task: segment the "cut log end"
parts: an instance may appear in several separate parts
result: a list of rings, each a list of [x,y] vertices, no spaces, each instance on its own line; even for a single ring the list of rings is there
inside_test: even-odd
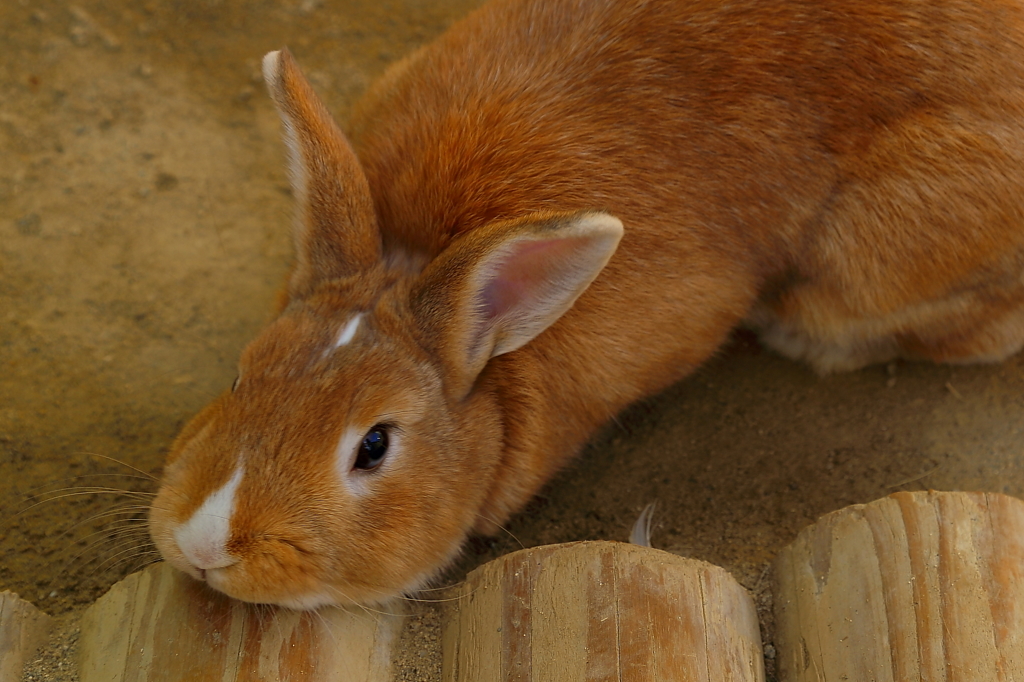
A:
[[[164,564],[157,564],[118,583],[86,612],[82,621],[79,665],[81,682],[128,682],[157,679],[168,680],[214,679],[227,681],[258,680],[304,680],[311,682],[345,679],[355,682],[384,682],[390,680],[392,646],[401,624],[401,616],[327,607],[312,613],[241,603],[213,591]]]
[[[52,619],[47,615],[9,591],[0,592],[0,680],[20,680],[25,664],[30,661],[36,650],[45,640]]]
[[[780,682],[829,682],[842,680],[984,682],[1024,678],[1024,502],[1000,494],[916,492],[896,494],[870,504],[849,507],[826,516],[805,531],[776,558],[774,598]]]
[[[610,542],[581,542],[519,551],[491,562],[472,572],[450,603],[443,638],[445,682],[487,682],[511,679],[677,681],[760,681],[764,679],[761,642],[752,598],[723,568],[651,549]]]

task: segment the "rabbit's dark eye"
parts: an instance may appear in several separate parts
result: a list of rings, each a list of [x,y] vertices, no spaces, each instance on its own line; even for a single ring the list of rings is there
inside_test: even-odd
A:
[[[387,426],[378,424],[371,429],[364,437],[357,453],[354,468],[361,470],[372,470],[379,466],[383,460],[387,452],[389,442]]]

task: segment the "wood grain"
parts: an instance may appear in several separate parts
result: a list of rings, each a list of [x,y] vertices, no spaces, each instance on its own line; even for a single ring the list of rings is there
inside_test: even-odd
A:
[[[51,622],[50,617],[9,591],[0,592],[0,681],[21,679],[24,666],[44,639]]]
[[[401,616],[327,607],[311,613],[241,603],[209,589],[161,562],[118,583],[86,612],[81,623],[80,654],[80,682],[272,682],[345,680],[355,682],[383,682],[391,679],[391,650],[400,628]]]
[[[764,681],[761,645],[756,613],[749,595],[722,568],[651,549],[611,542],[582,542],[524,550],[502,557],[473,571],[448,604],[442,641],[444,682],[598,682],[627,680],[631,682],[675,682]]]
[[[828,682],[844,680],[863,682],[998,682],[1024,679],[1024,502],[1000,494],[916,492],[896,494],[870,504],[849,507],[829,515],[807,529],[776,558],[774,596],[780,682]]]

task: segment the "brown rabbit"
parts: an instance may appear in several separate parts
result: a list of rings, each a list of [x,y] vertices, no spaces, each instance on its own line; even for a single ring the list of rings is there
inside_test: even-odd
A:
[[[898,357],[956,362],[999,360],[1021,348],[1024,334],[1024,3],[1008,0],[496,0],[472,14],[435,42],[394,66],[365,98],[351,124],[351,148],[286,51],[267,55],[263,72],[283,120],[299,214],[295,238],[297,258],[282,314],[243,353],[235,386],[196,417],[174,444],[151,516],[152,538],[171,563],[239,599],[308,608],[327,603],[376,603],[419,588],[452,559],[469,532],[492,533],[576,453],[594,429],[629,403],[688,375],[742,322],[755,326],[769,345],[826,373]]]

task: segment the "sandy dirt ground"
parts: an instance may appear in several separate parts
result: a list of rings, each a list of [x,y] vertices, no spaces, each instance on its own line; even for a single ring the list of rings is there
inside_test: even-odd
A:
[[[278,122],[259,77],[259,59],[269,50],[288,44],[340,121],[345,122],[352,103],[386,65],[435,36],[478,3],[473,0],[181,0],[161,2],[5,0],[0,9],[0,588],[16,591],[67,625],[28,679],[73,679],[74,617],[126,573],[153,559],[144,531],[145,505],[169,443],[186,420],[233,380],[238,352],[267,320],[288,264],[291,208]],[[579,460],[497,538],[472,542],[447,579],[453,582],[475,565],[518,547],[583,539],[622,539],[646,503],[659,502],[653,540],[659,548],[721,564],[756,595],[769,645],[773,634],[765,568],[778,550],[821,514],[899,490],[932,489],[1024,492],[1024,378],[1021,357],[996,366],[955,367],[900,363],[824,378],[761,349],[750,335],[740,332],[718,357],[673,389],[633,407],[597,435]],[[435,680],[437,662],[415,663],[403,669],[403,679]],[[410,621],[411,639],[437,619],[425,608]]]

